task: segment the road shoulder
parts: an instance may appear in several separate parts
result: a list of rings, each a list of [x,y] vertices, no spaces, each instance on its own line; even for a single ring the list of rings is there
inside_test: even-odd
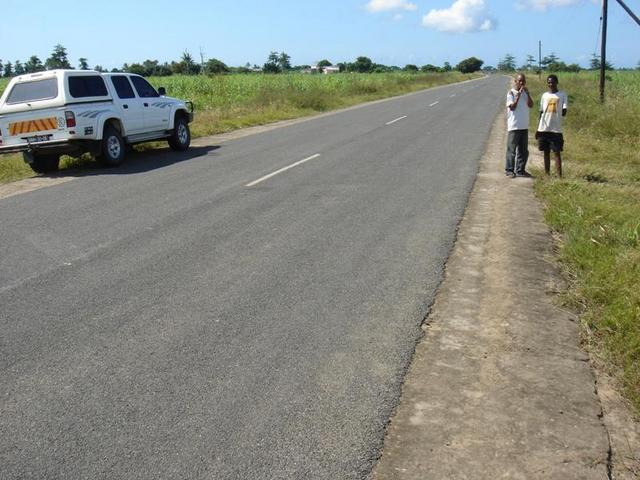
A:
[[[542,208],[534,195],[530,178],[507,179],[502,172],[505,139],[504,118],[502,114],[496,119],[469,203],[459,229],[457,242],[447,264],[446,275],[431,312],[424,325],[425,336],[418,345],[404,385],[399,406],[388,427],[382,456],[373,473],[373,479],[482,479],[486,478],[545,479],[611,479],[615,455],[610,455],[610,437],[589,355],[579,346],[580,328],[576,316],[554,304],[554,297],[562,284],[554,260],[553,240],[542,216]]]

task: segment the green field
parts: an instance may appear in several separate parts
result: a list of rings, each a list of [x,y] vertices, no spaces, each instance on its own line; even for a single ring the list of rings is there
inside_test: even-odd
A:
[[[155,87],[164,86],[169,96],[193,101],[196,108],[195,120],[191,125],[193,137],[215,134],[246,127],[309,115],[369,101],[469,79],[480,75],[464,75],[458,72],[436,73],[408,73],[398,72],[378,74],[344,74],[324,75],[290,74],[271,75],[255,74],[243,74],[212,76],[183,76],[153,77],[149,79]],[[20,155],[0,156],[0,184],[32,176],[33,172],[22,160]],[[61,162],[61,169],[90,167],[92,163],[66,158]],[[0,95],[8,81],[0,78]]]
[[[191,100],[196,104],[197,116],[192,128],[195,136],[219,133],[243,127],[303,116],[344,107],[364,102],[464,80],[473,77],[456,72],[419,74],[398,72],[382,74],[356,74],[313,75],[299,74],[264,75],[222,75],[210,77],[190,76],[150,77],[150,81],[155,87],[164,86],[169,96]]]
[[[623,391],[640,414],[640,72],[608,72],[605,104],[599,103],[598,76],[591,71],[578,74],[560,74],[560,88],[568,92],[570,101],[565,130],[565,150],[563,158],[564,179],[539,177],[536,183],[537,193],[546,206],[546,220],[559,234],[559,254],[570,287],[563,298],[566,305],[578,311],[584,328],[584,341],[609,372],[619,380]],[[537,100],[546,87],[540,79],[530,77],[528,86]]]

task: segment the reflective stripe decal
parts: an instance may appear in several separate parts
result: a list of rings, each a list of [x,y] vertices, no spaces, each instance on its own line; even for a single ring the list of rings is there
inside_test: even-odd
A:
[[[57,129],[58,123],[56,117],[51,117],[47,118],[43,118],[21,122],[9,123],[9,133],[13,136],[21,134],[40,131],[53,130]]]

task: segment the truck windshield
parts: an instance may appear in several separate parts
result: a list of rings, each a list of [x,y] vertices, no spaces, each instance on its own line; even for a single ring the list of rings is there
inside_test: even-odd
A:
[[[56,98],[58,95],[58,87],[57,78],[49,78],[45,79],[15,84],[8,96],[6,103],[9,104],[25,103],[50,99]]]

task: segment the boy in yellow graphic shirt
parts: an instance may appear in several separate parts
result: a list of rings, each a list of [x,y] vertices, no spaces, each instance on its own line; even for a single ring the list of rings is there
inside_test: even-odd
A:
[[[552,73],[547,78],[548,91],[542,95],[540,103],[540,118],[536,134],[539,150],[544,152],[544,164],[546,173],[550,175],[550,151],[554,152],[557,176],[562,177],[561,154],[563,149],[564,141],[562,131],[562,117],[566,116],[568,105],[568,98],[565,92],[558,90],[558,77]]]

